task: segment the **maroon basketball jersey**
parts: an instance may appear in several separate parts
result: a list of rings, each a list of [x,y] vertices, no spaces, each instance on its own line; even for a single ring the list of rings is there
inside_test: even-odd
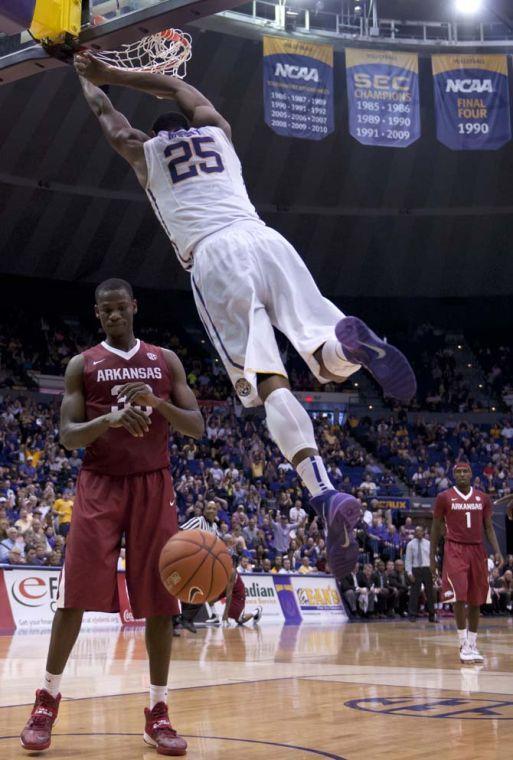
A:
[[[467,495],[462,494],[457,488],[453,487],[440,493],[437,497],[434,506],[434,517],[444,519],[446,527],[446,539],[460,543],[479,544],[483,542],[483,532],[484,522],[487,517],[491,516],[493,511],[491,499],[488,495],[472,488]]]
[[[86,406],[86,419],[90,420],[114,410],[124,408],[124,399],[118,396],[119,389],[128,382],[142,381],[149,385],[156,396],[169,401],[172,382],[172,377],[161,348],[137,340],[136,345],[128,352],[115,349],[103,342],[84,352],[83,386]],[[169,438],[169,424],[161,414],[152,408],[145,407],[144,411],[151,416],[151,424],[148,432],[142,437],[134,437],[124,428],[110,428],[92,444],[86,447],[83,468],[114,476],[121,476],[158,470],[169,466],[168,442]]]

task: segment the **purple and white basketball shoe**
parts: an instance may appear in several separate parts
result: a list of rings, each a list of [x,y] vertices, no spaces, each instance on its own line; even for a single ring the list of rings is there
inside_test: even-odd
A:
[[[354,536],[354,529],[361,516],[361,503],[351,495],[334,490],[330,490],[325,493],[312,498],[310,504],[318,515],[322,517],[327,527],[327,537],[326,535],[328,561],[332,574],[339,580],[352,571],[358,558],[359,548]]]
[[[335,328],[336,336],[341,345],[347,360],[356,364],[360,364],[367,369],[381,386],[385,396],[391,397],[403,402],[409,402],[416,393],[417,385],[414,372],[406,357],[396,348],[382,340],[362,321],[356,317],[349,316],[344,318],[338,322]]]

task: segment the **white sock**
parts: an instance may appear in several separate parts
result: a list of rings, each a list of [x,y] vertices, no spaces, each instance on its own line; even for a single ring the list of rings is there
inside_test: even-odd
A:
[[[285,388],[279,388],[270,393],[265,402],[266,418],[267,425],[270,433],[283,455],[288,461],[292,461],[297,454],[303,450],[308,449],[317,450],[312,421],[306,411],[289,389]]]
[[[168,691],[168,686],[158,686],[150,684],[150,709],[151,711],[158,702],[163,702],[167,705]]]
[[[60,690],[60,685],[62,677],[62,674],[56,675],[50,673],[46,671],[44,676],[42,688],[48,692],[54,697],[56,697]]]
[[[470,646],[472,647],[476,647],[477,637],[477,632],[468,631],[467,635],[467,639]]]
[[[296,469],[298,474],[313,497],[317,496],[324,493],[329,490],[336,490],[327,473],[325,466],[321,457],[319,455],[308,457],[299,463]]]
[[[457,632],[460,646],[463,646],[467,641],[467,630],[465,629],[458,629]]]
[[[335,337],[326,341],[322,349],[322,358],[324,365],[329,372],[335,376],[340,377],[341,381],[345,379],[359,370],[361,365],[351,363],[346,358],[342,346]]]

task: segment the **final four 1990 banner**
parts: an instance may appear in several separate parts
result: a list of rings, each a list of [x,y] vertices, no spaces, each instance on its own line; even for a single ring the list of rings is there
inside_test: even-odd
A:
[[[505,55],[469,55],[436,55],[432,57],[437,129],[437,137],[441,143],[454,150],[494,150],[499,148],[511,139],[510,111],[508,81],[507,60]]]
[[[346,49],[346,68],[350,133],[359,142],[366,145],[401,148],[409,146],[420,137],[419,85],[418,80],[418,56],[414,54],[390,51]]]
[[[284,136],[318,140],[322,139],[334,130],[333,102],[333,47],[326,45],[321,45],[285,38],[263,36],[264,67],[263,65],[265,122],[277,133]]]

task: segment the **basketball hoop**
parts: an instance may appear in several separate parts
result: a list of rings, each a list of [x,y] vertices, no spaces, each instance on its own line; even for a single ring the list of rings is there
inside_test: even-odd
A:
[[[95,51],[94,56],[108,65],[127,70],[166,74],[180,78],[184,78],[186,74],[186,63],[191,59],[191,39],[190,35],[179,30],[170,28],[156,34],[149,35],[134,43],[123,45],[121,50],[113,51]]]

